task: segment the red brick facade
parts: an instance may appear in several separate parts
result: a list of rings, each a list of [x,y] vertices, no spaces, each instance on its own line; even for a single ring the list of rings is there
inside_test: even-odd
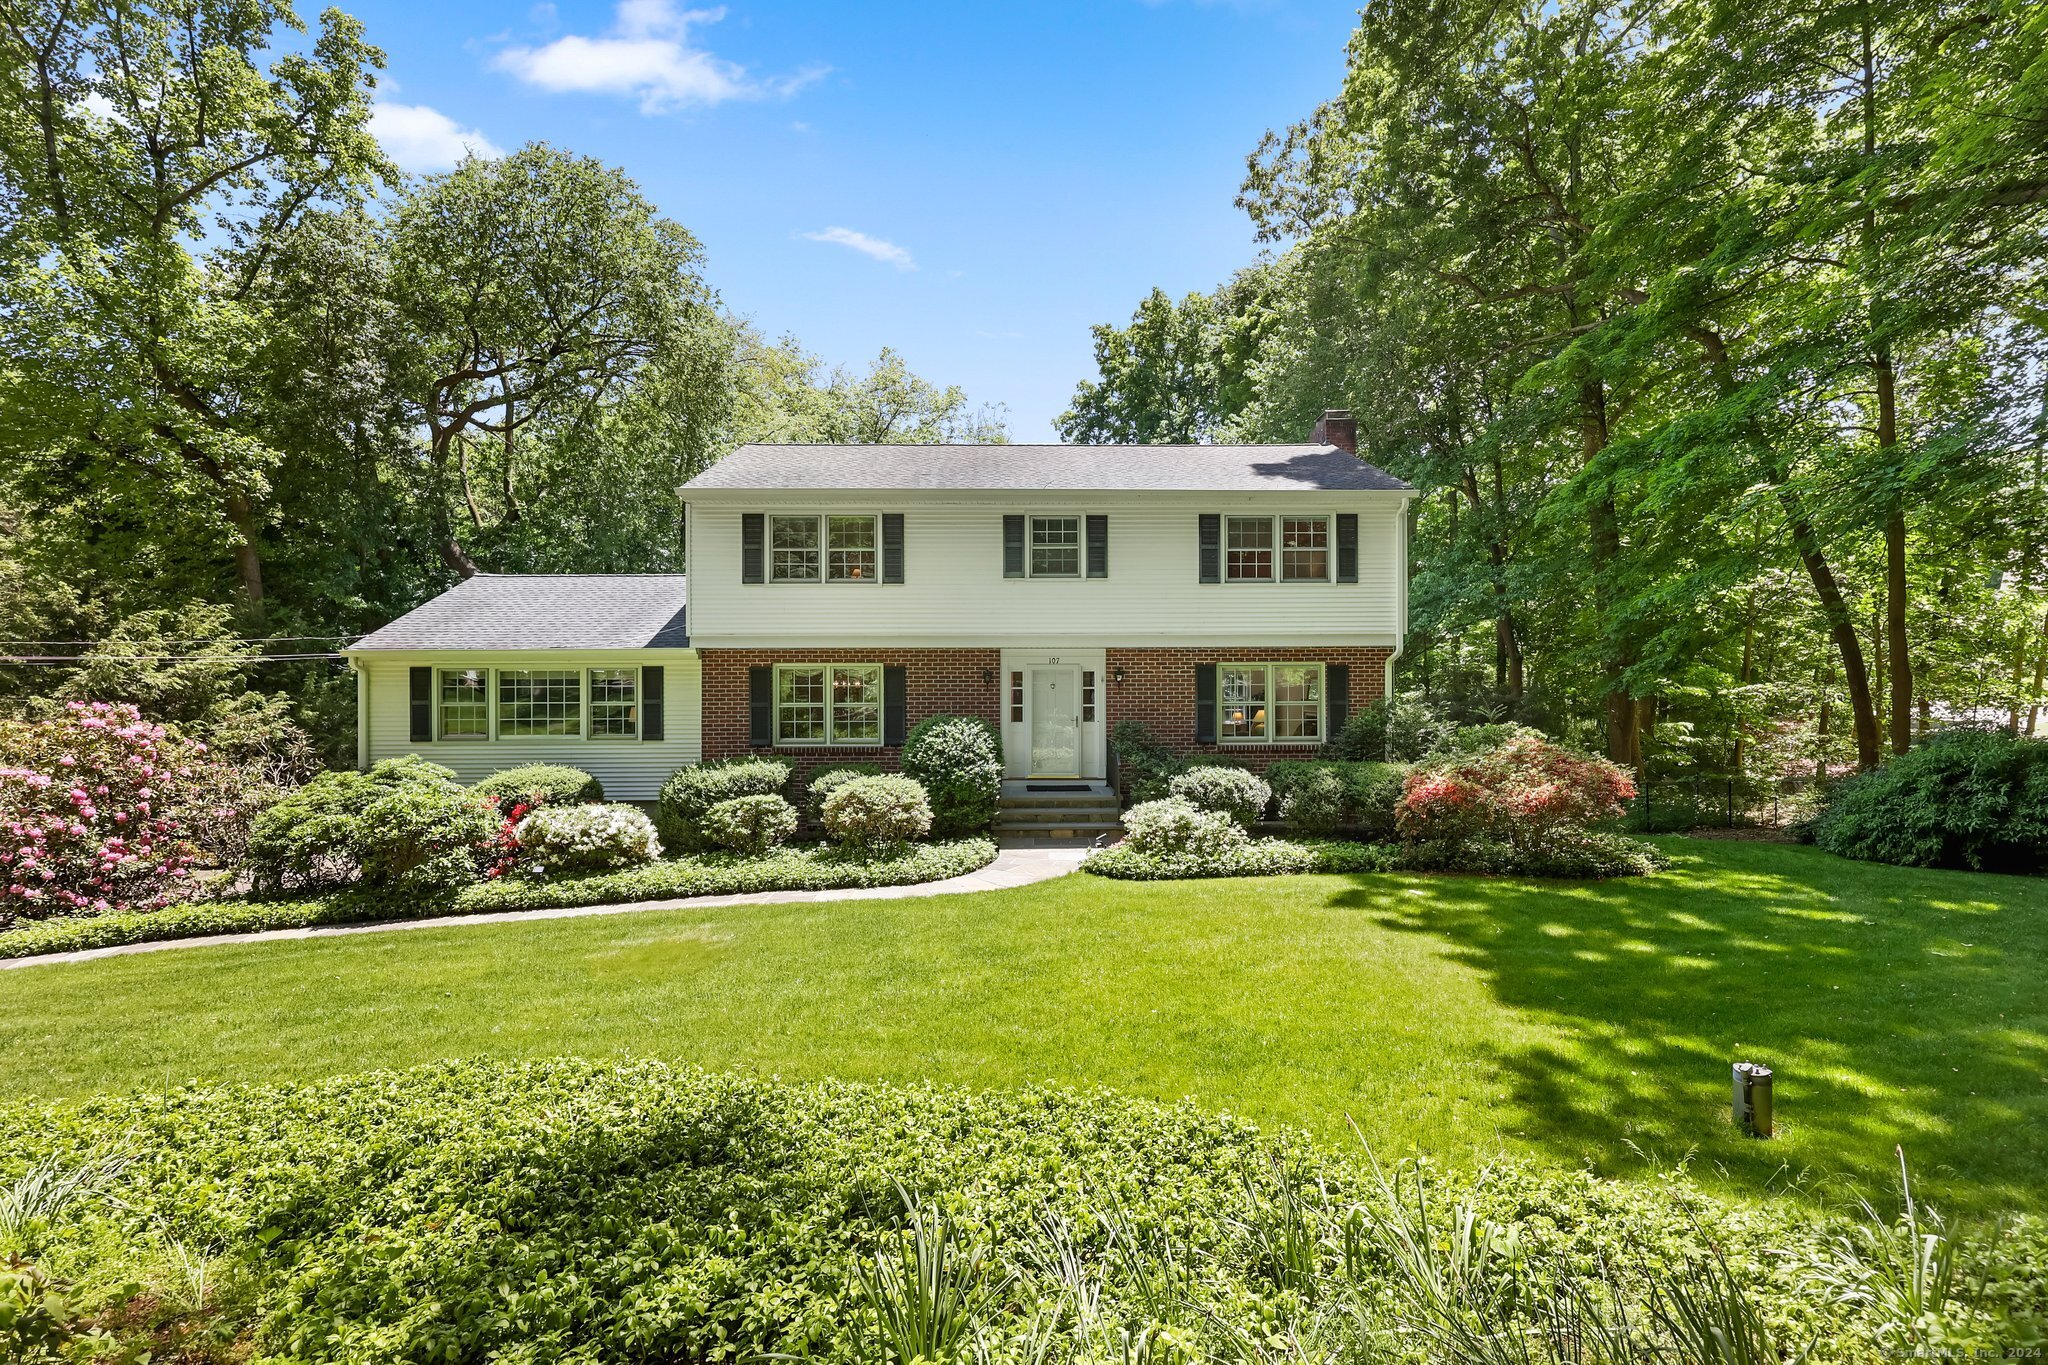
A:
[[[906,721],[908,728],[935,714],[978,716],[1000,724],[999,651],[995,649],[813,649],[794,647],[769,650],[702,650],[702,753],[706,760],[739,756],[750,752],[749,668],[788,663],[863,663],[905,667],[907,686]],[[855,746],[780,748],[774,754],[791,762],[800,781],[812,770],[850,762],[874,762],[891,771],[900,766],[901,746]]]
[[[1106,652],[1108,725],[1126,721],[1142,722],[1160,742],[1182,755],[1223,754],[1258,771],[1274,761],[1312,757],[1321,746],[1317,743],[1277,745],[1227,745],[1195,743],[1195,665],[1229,662],[1314,662],[1349,665],[1347,714],[1367,707],[1385,696],[1387,668],[1393,652],[1390,648],[1296,647],[1249,646],[1218,648],[1109,648]]]

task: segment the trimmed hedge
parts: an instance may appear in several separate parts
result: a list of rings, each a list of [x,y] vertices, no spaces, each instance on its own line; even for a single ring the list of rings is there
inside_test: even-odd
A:
[[[844,1365],[912,1358],[888,1333],[891,1306],[912,1314],[918,1243],[937,1286],[961,1285],[952,1340],[925,1359],[1371,1360],[1480,1320],[1523,1347],[1529,1365],[1584,1358],[1557,1341],[1560,1303],[1626,1322],[1640,1360],[1730,1359],[1685,1332],[1683,1302],[1711,1330],[1731,1304],[1757,1359],[1792,1359],[1817,1340],[1827,1360],[1879,1359],[1898,1328],[1883,1301],[1836,1292],[1899,1245],[1897,1229],[1871,1221],[1846,1229],[1800,1209],[1709,1199],[1680,1174],[1634,1183],[1498,1161],[1474,1173],[1375,1161],[1186,1103],[1169,1107],[1110,1094],[770,1080],[638,1062],[452,1062],[295,1085],[196,1088],[0,1109],[0,1183],[36,1169],[103,1171],[112,1133],[122,1160],[48,1222],[36,1254],[78,1289],[64,1307],[154,1349],[189,1337],[260,1358],[317,1362],[795,1360]],[[1889,1345],[1933,1339],[1958,1357],[2025,1338],[2048,1308],[2038,1269],[2048,1238],[2036,1225],[2008,1227],[1964,1248],[1957,1283],[1989,1285],[1982,1306],[1948,1308]],[[177,1281],[170,1247],[207,1249],[234,1278],[200,1307],[147,1286]],[[1172,1342],[1172,1350],[1130,1352],[1131,1341]]]
[[[842,764],[812,772],[806,782],[806,790],[808,813],[813,821],[822,822],[824,802],[834,790],[846,783],[862,777],[883,775],[881,764],[869,762]]]
[[[1397,852],[1389,846],[1340,840],[1287,840],[1271,838],[1253,840],[1212,852],[1148,853],[1120,844],[1090,854],[1081,864],[1083,870],[1099,876],[1122,880],[1169,880],[1324,873],[1384,872],[1396,867]]]
[[[937,715],[929,717],[912,728],[905,740],[901,758],[903,774],[921,784],[931,808],[931,831],[941,837],[977,833],[990,829],[998,809],[1004,765],[1000,733],[994,725],[979,717]]]
[[[314,900],[188,902],[155,912],[118,914],[47,922],[0,933],[0,960],[54,954],[144,942],[337,924],[394,921],[452,915],[785,890],[822,890],[915,884],[968,874],[992,862],[998,850],[991,840],[977,838],[910,847],[889,857],[869,859],[834,848],[783,849],[761,859],[713,852],[617,872],[539,883],[502,880],[472,885],[448,899],[417,898],[387,892],[351,891]]]
[[[1337,824],[1317,827],[1319,819],[1298,824],[1303,833],[1321,833],[1337,827],[1351,827],[1370,840],[1391,840],[1395,834],[1395,809],[1402,796],[1409,765],[1376,761],[1289,760],[1272,763],[1265,774],[1278,802],[1281,818],[1288,821],[1290,799],[1322,805],[1330,778],[1341,785],[1341,810]]]
[[[658,794],[655,824],[664,847],[674,852],[701,849],[708,845],[700,827],[704,816],[712,807],[726,801],[749,796],[782,794],[792,774],[788,762],[755,756],[709,762],[677,770],[665,781]]]
[[[604,788],[597,778],[579,769],[563,765],[535,763],[502,770],[474,784],[471,789],[475,794],[495,798],[506,811],[516,802],[531,806],[595,803],[605,800]]]

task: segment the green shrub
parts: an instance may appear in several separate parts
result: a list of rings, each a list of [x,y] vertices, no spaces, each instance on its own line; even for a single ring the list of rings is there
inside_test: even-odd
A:
[[[780,795],[756,795],[736,798],[719,803],[706,812],[701,823],[701,833],[713,844],[738,853],[758,856],[786,842],[797,828],[798,816],[793,806]]]
[[[1975,730],[1953,730],[1936,735],[1924,744],[1836,787],[1815,828],[1815,842],[1823,849],[1849,858],[1902,865],[2021,872],[2048,870],[2048,741]]]
[[[1244,828],[1222,812],[1207,810],[1179,796],[1134,805],[1122,818],[1127,834],[1121,846],[1136,854],[1204,859],[1218,857],[1249,842]]]
[[[658,796],[655,823],[664,846],[672,850],[702,849],[708,845],[699,828],[705,814],[718,803],[746,796],[780,795],[790,780],[791,769],[787,761],[751,756],[710,762],[678,770],[663,784]]]
[[[822,819],[828,833],[843,845],[872,847],[899,844],[924,837],[934,829],[934,814],[923,786],[915,780],[904,776],[860,777],[836,786],[823,803]]]
[[[503,823],[495,808],[460,785],[451,770],[410,755],[377,763],[368,773],[325,773],[278,800],[258,817],[250,837],[248,860],[252,881],[259,892],[341,885],[355,879],[367,887],[396,888],[427,894],[446,892],[477,879],[484,850]]]
[[[7,1169],[81,1167],[120,1133],[127,1172],[112,1198],[81,1202],[56,1225],[53,1252],[79,1286],[63,1317],[130,1306],[165,1238],[214,1250],[238,1281],[204,1315],[219,1340],[306,1362],[751,1360],[792,1355],[823,1365],[892,1361],[879,1338],[937,1311],[972,1348],[947,1360],[1380,1360],[1391,1343],[1421,1360],[1794,1361],[1818,1337],[1829,1361],[1872,1361],[1932,1336],[1966,1358],[2039,1332],[2041,1228],[2018,1224],[1906,1246],[1957,1270],[1954,1292],[1926,1294],[1925,1320],[1900,1325],[1882,1274],[1916,1258],[1871,1226],[1766,1202],[1709,1199],[1683,1173],[1629,1183],[1498,1159],[1468,1170],[1379,1161],[1186,1102],[1171,1107],[1103,1092],[785,1081],[633,1061],[458,1062],[276,1086],[194,1086],[0,1110]],[[1686,1331],[1731,1320],[1764,1348],[1741,1354]],[[159,1347],[150,1317],[106,1310],[102,1318],[140,1348]]]
[[[1266,774],[1279,802],[1281,819],[1303,833],[1319,833],[1342,827],[1354,828],[1370,840],[1389,840],[1395,835],[1395,813],[1409,768],[1405,764],[1362,761],[1289,761],[1272,764]],[[1328,809],[1333,797],[1341,809],[1336,824],[1320,824],[1329,817]],[[1304,787],[1314,785],[1314,792],[1296,799]]]
[[[1120,880],[1167,880],[1300,874],[1313,872],[1340,873],[1391,871],[1397,864],[1397,853],[1393,846],[1334,840],[1294,841],[1261,837],[1207,851],[1151,852],[1132,846],[1129,841],[1091,853],[1080,865],[1088,873]]]
[[[1439,714],[1417,693],[1405,693],[1352,712],[1326,743],[1322,755],[1328,760],[1351,762],[1415,762],[1450,749],[1457,726]]]
[[[1004,764],[999,731],[980,717],[932,716],[913,728],[906,739],[901,759],[904,774],[922,784],[931,805],[932,831],[944,837],[986,830],[993,822],[1000,796]]]
[[[644,813],[627,805],[579,804],[538,807],[522,819],[516,827],[519,873],[537,878],[582,875],[651,862],[661,851],[653,825]]]
[[[1225,814],[1241,827],[1248,829],[1262,817],[1272,797],[1271,787],[1258,776],[1243,768],[1218,764],[1193,766],[1171,778],[1168,784],[1169,793],[1204,809]]]
[[[1180,757],[1154,737],[1148,727],[1137,721],[1123,721],[1112,729],[1111,741],[1119,768],[1119,781],[1126,804],[1137,804],[1162,799],[1169,795],[1168,785],[1172,777],[1185,770],[1188,766]]]
[[[833,790],[856,778],[882,775],[884,770],[879,763],[849,763],[811,773],[807,781],[807,802],[811,819],[822,822],[823,803]]]
[[[501,809],[508,810],[516,803],[530,807],[603,802],[604,790],[598,779],[576,768],[560,765],[535,763],[503,770],[475,783],[471,790],[480,795],[496,799]]]
[[[1405,843],[1399,846],[1399,867],[1420,871],[1458,871],[1498,875],[1547,877],[1565,879],[1598,879],[1648,875],[1671,866],[1669,858],[1655,846],[1619,833],[1604,831],[1564,831],[1537,843],[1519,845],[1482,836],[1456,845],[1437,842]]]

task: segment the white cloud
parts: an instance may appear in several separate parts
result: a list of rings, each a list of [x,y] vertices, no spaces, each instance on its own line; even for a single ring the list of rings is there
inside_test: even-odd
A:
[[[792,76],[763,81],[751,77],[744,68],[691,43],[690,28],[723,19],[724,10],[680,10],[672,0],[619,0],[611,30],[599,36],[566,35],[539,46],[510,46],[497,54],[492,64],[528,83],[555,93],[597,93],[636,97],[643,113],[769,96],[788,97],[825,74],[825,67],[812,67]]]
[[[916,270],[916,265],[909,251],[891,242],[846,227],[832,226],[821,231],[807,232],[798,235],[808,240],[841,245],[876,260],[890,264],[902,271]]]
[[[407,171],[423,173],[450,169],[470,153],[487,159],[503,156],[503,152],[478,130],[461,127],[452,119],[432,107],[379,101],[373,107],[368,127],[391,158]]]

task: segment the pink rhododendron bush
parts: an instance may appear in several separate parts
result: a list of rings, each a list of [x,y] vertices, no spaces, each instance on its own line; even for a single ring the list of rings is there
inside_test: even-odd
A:
[[[1665,865],[1654,846],[1591,826],[1619,818],[1636,790],[1629,773],[1605,759],[1565,748],[1526,731],[1486,751],[1455,754],[1415,768],[1407,778],[1396,812],[1396,825],[1409,865],[1457,870],[1577,877],[1640,875]]]
[[[234,831],[246,828],[248,812],[235,805],[237,784],[201,745],[144,719],[133,705],[75,701],[52,720],[0,722],[0,930],[17,921],[151,908],[192,894],[192,871],[211,847],[235,843]]]

